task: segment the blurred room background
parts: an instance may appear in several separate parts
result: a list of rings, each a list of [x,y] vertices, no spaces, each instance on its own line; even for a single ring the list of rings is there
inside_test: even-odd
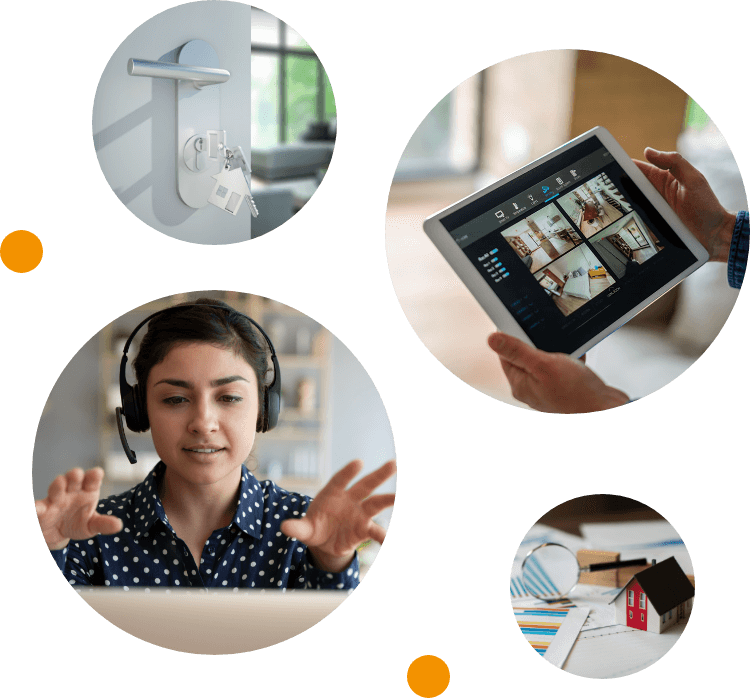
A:
[[[485,343],[495,327],[423,232],[422,223],[428,216],[521,167],[596,125],[607,127],[631,157],[642,160],[645,147],[681,152],[708,180],[724,207],[732,211],[747,208],[746,194],[733,155],[718,129],[695,101],[664,77],[638,64],[612,55],[585,51],[561,50],[527,54],[495,65],[461,83],[432,109],[409,141],[394,176],[387,209],[386,246],[393,285],[409,322],[429,350],[455,375],[485,393],[516,405],[496,356]],[[728,286],[725,265],[710,262],[593,349],[587,356],[587,363],[606,381],[634,397],[644,396],[667,384],[692,364],[712,342],[726,320],[739,293]]]
[[[252,191],[260,214],[252,223],[252,238],[257,237],[279,226],[300,210],[316,191],[330,163],[336,138],[336,108],[331,86],[323,66],[308,44],[295,30],[273,15],[253,6],[252,11],[251,53],[252,89],[251,144]]]

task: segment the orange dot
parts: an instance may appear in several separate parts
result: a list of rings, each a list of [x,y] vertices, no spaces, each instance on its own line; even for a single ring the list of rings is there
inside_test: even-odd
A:
[[[4,238],[0,247],[0,257],[7,268],[18,273],[25,273],[37,267],[43,257],[43,250],[41,242],[38,237],[29,231],[18,230],[11,233]]]
[[[407,679],[409,686],[414,693],[423,698],[434,698],[442,694],[448,686],[450,679],[450,672],[445,662],[436,656],[425,655],[418,658],[411,663],[407,673]]]

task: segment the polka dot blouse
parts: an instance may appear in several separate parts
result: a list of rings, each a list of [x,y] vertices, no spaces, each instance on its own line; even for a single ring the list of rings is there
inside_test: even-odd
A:
[[[121,532],[110,536],[98,535],[86,540],[71,541],[67,547],[51,553],[70,584],[115,586],[127,588],[131,586],[223,588],[353,589],[359,582],[359,569],[357,555],[349,567],[341,573],[328,573],[314,566],[304,544],[283,534],[279,526],[284,519],[302,517],[312,498],[283,490],[270,481],[259,482],[243,465],[239,500],[234,519],[228,526],[214,531],[204,546],[198,567],[187,546],[175,533],[163,509],[157,485],[166,467],[161,461],[142,482],[128,492],[101,500],[98,505],[98,513],[118,516],[125,526]]]

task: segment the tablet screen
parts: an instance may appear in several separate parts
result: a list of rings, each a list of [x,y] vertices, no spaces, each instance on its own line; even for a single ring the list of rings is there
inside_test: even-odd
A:
[[[698,260],[689,250],[595,135],[583,142],[439,220],[536,346],[543,350],[573,353]]]

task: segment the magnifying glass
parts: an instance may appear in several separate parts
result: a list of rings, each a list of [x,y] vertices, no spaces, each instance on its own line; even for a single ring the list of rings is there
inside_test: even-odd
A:
[[[581,568],[574,553],[562,545],[554,543],[545,543],[531,550],[523,561],[521,571],[521,581],[527,592],[538,599],[546,601],[558,601],[566,597],[578,583],[581,573],[601,571],[629,566],[648,565],[647,558],[594,564]]]

